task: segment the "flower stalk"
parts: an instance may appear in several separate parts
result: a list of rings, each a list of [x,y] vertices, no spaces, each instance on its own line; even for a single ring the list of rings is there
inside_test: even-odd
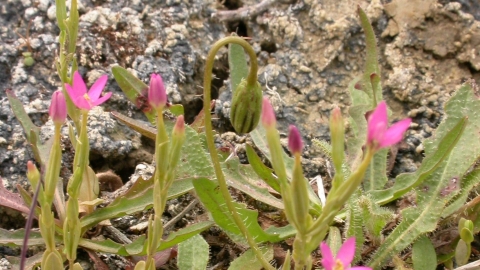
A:
[[[233,36],[229,36],[217,41],[212,47],[208,54],[205,66],[204,81],[204,94],[203,98],[204,104],[203,108],[205,121],[205,131],[207,140],[207,144],[219,186],[221,192],[226,202],[227,207],[233,218],[235,223],[238,227],[247,241],[249,245],[264,268],[270,270],[274,269],[264,257],[257,244],[251,236],[242,220],[238,214],[233,203],[233,200],[228,190],[225,178],[223,174],[217,154],[217,150],[214,143],[212,126],[210,113],[211,87],[212,73],[215,56],[219,49],[230,43],[241,45],[245,49],[249,56],[251,65],[247,79],[247,86],[255,86],[257,82],[257,74],[258,66],[255,52],[247,42],[241,38]]]

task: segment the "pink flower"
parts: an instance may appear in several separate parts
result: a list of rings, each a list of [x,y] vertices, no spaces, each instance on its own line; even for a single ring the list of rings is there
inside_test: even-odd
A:
[[[66,119],[67,113],[66,103],[65,98],[62,92],[60,91],[56,91],[52,96],[52,100],[49,109],[49,114],[55,124],[60,124],[60,125],[64,123]]]
[[[370,116],[368,120],[368,131],[367,144],[375,150],[391,146],[401,141],[405,132],[409,127],[412,119],[409,118],[402,120],[394,124],[388,128],[388,122],[386,102],[382,101],[373,112]]]
[[[320,246],[322,256],[322,260],[321,262],[325,270],[349,270],[347,269],[356,270],[373,270],[369,267],[349,267],[354,258],[355,252],[355,239],[356,238],[352,237],[346,240],[338,252],[336,257],[334,257],[331,250],[328,245],[323,241]]]
[[[261,120],[264,127],[267,128],[275,127],[276,123],[275,113],[271,104],[267,97],[264,97],[263,99],[262,110]]]
[[[290,125],[289,128],[288,143],[288,147],[291,153],[294,154],[300,154],[303,148],[303,142],[300,133],[295,125]]]
[[[110,98],[112,94],[111,92],[107,93],[103,96],[100,96],[105,86],[108,79],[107,75],[102,76],[95,82],[87,93],[87,87],[80,74],[76,71],[73,78],[73,85],[65,84],[66,89],[69,95],[73,102],[78,108],[88,110],[92,109],[95,106],[102,104]]]
[[[148,92],[148,99],[151,106],[156,109],[162,108],[166,105],[167,99],[166,91],[164,86],[163,81],[160,75],[154,73],[154,74],[151,75],[149,91]]]

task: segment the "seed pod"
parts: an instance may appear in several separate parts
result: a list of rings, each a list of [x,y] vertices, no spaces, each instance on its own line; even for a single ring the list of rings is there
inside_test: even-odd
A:
[[[235,130],[239,133],[248,133],[255,129],[258,124],[261,115],[262,105],[262,92],[260,84],[258,82],[252,87],[247,85],[247,82],[244,78],[238,85],[238,86],[233,95],[231,108],[230,115],[230,119],[233,126]]]

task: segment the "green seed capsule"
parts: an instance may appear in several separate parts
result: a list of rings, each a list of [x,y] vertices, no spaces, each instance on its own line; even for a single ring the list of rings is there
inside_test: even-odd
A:
[[[261,115],[262,105],[262,90],[260,85],[257,81],[253,87],[247,85],[247,81],[243,78],[242,80],[233,94],[231,109],[230,114],[230,119],[233,126],[237,133],[248,133],[255,129],[258,124]]]

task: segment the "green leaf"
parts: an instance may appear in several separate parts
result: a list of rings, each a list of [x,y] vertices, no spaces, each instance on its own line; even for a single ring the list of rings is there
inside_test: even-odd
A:
[[[42,164],[46,164],[48,158],[48,154],[50,147],[46,148],[41,145],[39,140],[39,136],[40,128],[34,125],[24,108],[22,103],[15,95],[11,90],[6,90],[7,97],[9,101],[12,110],[15,116],[20,123],[23,128],[27,138],[27,140],[31,145],[34,155],[36,161]]]
[[[260,158],[256,153],[252,146],[248,144],[246,144],[246,152],[249,164],[250,164],[252,168],[259,177],[277,192],[280,192],[280,186],[278,181],[273,175],[273,170],[269,168],[262,162]]]
[[[240,230],[235,223],[226,205],[226,203],[216,183],[205,178],[193,180],[196,193],[202,203],[212,215],[213,218],[217,225],[227,232],[228,232],[236,236],[234,240],[243,239],[243,236]],[[253,210],[246,209],[245,205],[235,202],[233,202],[240,217],[242,219],[248,230],[257,243],[270,242],[278,242],[282,240],[278,234],[266,232],[260,226],[257,221],[258,217],[258,212]]]
[[[362,193],[360,189],[359,189],[350,197],[347,203],[347,220],[346,218],[347,223],[346,236],[349,237],[355,237],[356,241],[355,244],[356,248],[355,249],[356,251],[354,261],[355,262],[361,259],[361,254],[360,252],[363,248],[363,243],[365,239],[363,229],[364,221],[361,209],[358,202],[360,197]]]
[[[205,240],[200,235],[196,235],[191,238],[187,240],[180,243],[178,247],[177,267],[181,270],[185,270],[189,269],[196,270],[202,270],[206,269],[208,263],[209,257],[209,246]]]
[[[113,202],[106,207],[97,209],[92,213],[81,218],[81,225],[83,231],[87,230],[96,224],[104,220],[105,220],[139,212],[152,207],[153,203],[153,177],[147,180],[144,180],[140,177],[128,191],[122,196],[117,197]],[[178,180],[174,181],[168,192],[168,199],[175,198],[188,192],[193,189],[192,178],[188,178],[186,179]]]
[[[413,245],[412,252],[412,257],[414,269],[431,270],[435,270],[437,265],[437,259],[435,249],[430,240],[427,236],[422,236],[417,239]]]
[[[156,112],[151,107],[148,102],[148,86],[129,72],[129,71],[119,66],[113,66],[112,69],[112,73],[116,81],[129,100],[134,104],[143,112],[151,123],[155,123]]]
[[[371,162],[367,171],[365,174],[365,178],[363,184],[365,192],[376,190],[383,190],[384,187],[388,180],[387,176],[386,167],[386,162],[387,156],[389,149],[380,149],[374,156],[372,162]]]
[[[230,73],[230,83],[232,94],[237,88],[237,87],[243,78],[247,78],[249,69],[244,49],[241,45],[230,43],[228,50],[228,57]],[[232,33],[233,36],[236,36],[236,33]]]
[[[366,59],[362,82],[362,90],[369,96],[370,100],[370,104],[377,104],[383,99],[382,95],[382,91],[381,87],[379,74],[381,74],[380,67],[378,63],[378,57],[375,33],[371,24],[369,21],[367,16],[363,10],[358,6],[358,11],[360,19],[361,25],[365,33],[366,49]],[[372,87],[377,86],[374,88]]]
[[[184,115],[184,109],[182,105],[180,104],[172,104],[174,105],[170,105],[168,108],[169,111],[176,116],[183,115]]]
[[[242,270],[246,269],[253,270],[259,270],[263,269],[261,262],[257,258],[253,250],[249,249],[240,256],[233,261],[230,265],[229,270]],[[268,261],[272,260],[274,254],[272,245],[266,245],[264,246],[260,246],[259,248],[262,253],[264,258]]]
[[[24,229],[14,230],[16,231],[11,231],[0,228],[0,245],[3,245],[13,247],[21,247],[23,244],[24,239],[25,235],[25,231]],[[31,231],[29,235],[28,247],[29,246],[43,245],[45,244],[40,232]]]
[[[457,213],[460,208],[464,206],[470,194],[473,189],[478,187],[480,183],[480,168],[475,169],[466,176],[464,178],[461,183],[461,189],[457,195],[451,199],[447,207],[443,211],[442,218],[446,218],[450,216],[455,213]]]
[[[339,250],[342,245],[342,238],[340,230],[338,227],[330,226],[327,240],[327,244],[330,248],[333,254],[337,254]]]
[[[145,242],[145,235],[142,235],[129,244],[124,245],[114,242],[111,239],[101,240],[80,239],[79,245],[86,248],[100,252],[116,254],[123,256],[128,256],[137,255],[142,256],[146,254],[144,242]],[[169,234],[168,238],[162,241],[157,251],[165,250],[186,240],[198,234],[214,225],[213,221],[205,221],[203,222],[197,223]]]
[[[380,245],[383,238],[382,232],[385,226],[390,222],[394,221],[394,215],[392,211],[387,208],[383,208],[381,207],[371,200],[371,198],[367,196],[363,196],[358,199],[358,204],[362,211],[363,215],[365,230],[371,242],[376,245]]]
[[[225,177],[228,181],[228,185],[236,189],[241,191],[255,199],[259,201],[279,209],[284,209],[283,202],[272,195],[270,193],[267,188],[268,187],[265,183],[255,172],[250,165],[244,165],[240,164],[238,157],[235,157],[226,162],[221,163],[222,167]]]
[[[468,245],[463,239],[460,239],[457,244],[456,248],[455,249],[455,261],[458,266],[462,266],[469,262],[468,261],[470,256]]]

